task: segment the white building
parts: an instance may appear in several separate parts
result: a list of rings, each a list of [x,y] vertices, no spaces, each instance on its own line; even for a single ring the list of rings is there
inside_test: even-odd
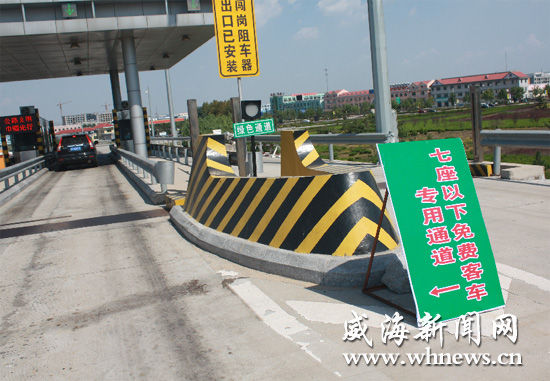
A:
[[[450,95],[454,93],[458,102],[462,101],[464,97],[469,91],[470,85],[476,85],[480,87],[481,92],[488,90],[492,90],[496,96],[501,89],[509,90],[515,87],[523,87],[526,94],[529,83],[529,77],[523,73],[518,71],[510,72],[505,72],[485,74],[448,78],[435,80],[431,87],[431,92],[436,106],[441,107],[450,106],[449,99]]]
[[[543,85],[550,84],[550,73],[548,72],[539,72],[535,73],[532,73],[528,75],[530,80],[530,84],[539,85]]]

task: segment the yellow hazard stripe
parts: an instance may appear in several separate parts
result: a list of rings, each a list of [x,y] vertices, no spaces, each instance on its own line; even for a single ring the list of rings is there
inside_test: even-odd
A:
[[[227,156],[227,153],[225,145],[211,138],[208,138],[207,144],[208,148],[213,150],[225,157]]]
[[[348,233],[333,254],[335,256],[351,256],[357,248],[366,235],[370,235],[374,237],[376,233],[377,224],[363,216],[358,222]],[[396,248],[397,244],[389,234],[383,229],[381,229],[379,235],[379,241],[389,249]]]
[[[224,183],[226,179],[227,178],[220,178],[213,190],[210,194],[205,202],[201,208],[197,217],[196,218],[199,222],[202,217],[208,206],[221,187]]]
[[[193,175],[196,174],[192,172],[190,180],[191,184],[191,189],[188,189],[188,195],[190,198],[189,202],[190,201],[195,202],[195,198],[193,197],[195,190],[195,188],[199,182],[203,175],[206,169],[206,165],[202,165],[199,169],[198,167],[198,172],[196,176]],[[198,156],[197,157],[197,162],[200,161],[200,156],[201,158],[204,154],[206,149],[206,145],[204,145],[201,150]],[[193,198],[193,200],[190,199]]]
[[[312,150],[302,161],[302,164],[306,167],[307,167],[312,163],[318,158],[319,158],[319,155],[316,150]]]
[[[239,178],[234,178],[225,193],[222,197],[218,202],[216,206],[205,223],[205,226],[210,227],[211,224],[213,220],[223,205],[238,183],[239,182]]]
[[[277,211],[286,198],[288,194],[292,189],[299,179],[298,177],[291,177],[293,178],[288,178],[283,186],[269,207],[257,225],[252,234],[248,239],[253,242],[257,242],[260,237],[263,233]]]
[[[198,207],[200,201],[204,195],[204,194],[207,190],[214,179],[213,177],[208,177],[204,185],[203,185],[195,199],[195,201],[190,213],[191,215],[195,215],[196,210]]]
[[[307,130],[301,135],[301,136],[296,139],[295,140],[295,148],[297,149],[309,138],[309,134]]]
[[[265,195],[269,190],[274,183],[275,179],[271,178],[266,180],[255,196],[252,201],[235,227],[231,233],[233,235],[238,236],[256,209],[259,204],[263,199]]]
[[[306,189],[297,201],[279,228],[269,245],[274,247],[279,248],[303,212],[328,180],[333,176],[330,175],[321,175],[313,178],[313,179]]]
[[[222,164],[210,159],[206,159],[206,163],[208,167],[215,169],[217,169],[221,171],[230,173],[234,175],[234,172],[232,168],[231,167],[224,164]]]
[[[306,253],[310,253],[329,228],[330,228],[339,216],[353,204],[362,198],[364,198],[374,203],[377,207],[381,208],[382,204],[377,194],[366,184],[362,180],[357,180],[357,182],[350,187],[331,207],[317,223],[301,243],[296,250],[297,252]]]
[[[224,217],[220,224],[217,228],[218,231],[223,231],[227,224],[234,215],[236,211],[241,204],[244,198],[248,193],[248,192],[256,180],[256,178],[248,178],[245,185],[233,203],[231,207]]]

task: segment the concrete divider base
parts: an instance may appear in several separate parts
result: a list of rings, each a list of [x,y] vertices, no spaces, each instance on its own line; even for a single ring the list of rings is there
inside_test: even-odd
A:
[[[218,255],[231,261],[247,267],[266,272],[323,285],[341,287],[358,287],[363,285],[370,255],[341,257],[319,254],[302,254],[272,247],[229,235],[207,227],[199,223],[183,210],[181,206],[174,206],[170,212],[170,218],[174,225],[187,239],[203,249]],[[397,256],[392,250],[376,254],[371,272],[369,287],[380,285],[386,266]]]

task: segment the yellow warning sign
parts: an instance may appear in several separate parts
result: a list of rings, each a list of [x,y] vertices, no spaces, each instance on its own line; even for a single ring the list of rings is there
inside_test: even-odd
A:
[[[254,13],[254,4],[253,0],[213,0],[213,5],[215,24],[219,69],[219,74],[223,78],[255,76],[259,75],[259,66]]]

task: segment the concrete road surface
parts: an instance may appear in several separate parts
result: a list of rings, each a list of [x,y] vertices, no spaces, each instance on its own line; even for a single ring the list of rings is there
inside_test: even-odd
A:
[[[527,184],[481,179],[474,181],[494,251],[507,307],[483,314],[480,347],[465,337],[455,338],[455,322],[447,324],[442,346],[438,336],[428,343],[414,338],[418,331],[412,318],[404,314],[408,338],[399,348],[394,342],[383,343],[381,324],[396,311],[354,289],[329,288],[251,270],[201,250],[187,242],[175,231],[163,209],[147,204],[121,173],[104,158],[103,166],[48,174],[0,209],[0,379],[217,380],[398,380],[402,379],[437,380],[485,379],[490,380],[544,380],[550,371],[549,316],[550,183]],[[518,339],[514,345],[507,337],[491,338],[493,320],[503,313],[517,315],[519,324]],[[445,364],[434,365],[434,353],[457,357],[485,354],[491,358],[488,364],[469,365]],[[372,347],[362,338],[353,342],[343,340],[353,311],[364,317],[361,326]],[[350,354],[400,355],[395,364],[366,363],[366,357],[357,357],[357,364],[347,365]],[[412,302],[411,295],[386,295],[404,305]],[[410,364],[408,355],[425,355],[423,366]],[[177,165],[176,173],[186,177],[190,167]],[[432,365],[425,364],[430,353]]]
[[[51,172],[0,209],[0,379],[24,379],[121,380],[138,379],[161,380],[190,380],[291,379],[300,374],[310,379],[325,379],[326,373],[316,361],[261,322],[245,304],[227,288],[223,277],[215,272],[202,258],[198,249],[182,239],[169,222],[167,213],[161,208],[146,204],[113,164],[108,166],[103,156],[103,165],[97,168],[75,169],[57,173]]]

